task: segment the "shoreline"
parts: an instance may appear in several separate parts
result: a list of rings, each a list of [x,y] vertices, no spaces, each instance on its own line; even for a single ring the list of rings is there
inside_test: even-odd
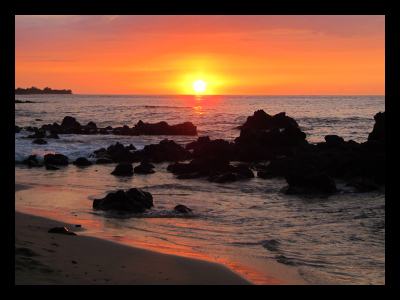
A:
[[[95,237],[81,235],[79,229],[70,224],[32,215],[15,212],[15,285],[49,285],[53,284],[70,285],[108,284],[119,285],[233,285],[247,285],[251,283],[222,265],[206,261],[167,254],[132,247]],[[48,233],[49,229],[58,226],[65,226],[77,236],[53,233]]]
[[[15,210],[15,285],[46,284],[61,284],[66,285],[81,284],[152,285],[250,285],[254,284],[277,285],[293,284],[283,280],[261,274],[233,263],[224,263],[214,262],[206,259],[172,254],[150,249],[135,247],[134,242],[118,241],[84,233],[88,230],[85,225],[76,228],[74,223],[58,221],[53,219]],[[57,226],[65,226],[71,231],[77,233],[77,236],[50,233],[46,232],[51,228]],[[35,186],[15,183],[15,192],[28,189],[35,189]],[[300,281],[294,284],[307,284]],[[257,280],[251,281],[252,276]]]

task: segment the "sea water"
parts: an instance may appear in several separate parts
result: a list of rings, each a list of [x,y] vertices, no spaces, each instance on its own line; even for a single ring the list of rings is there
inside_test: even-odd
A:
[[[41,163],[46,153],[60,153],[68,156],[70,163],[80,156],[95,161],[92,152],[119,142],[127,146],[132,143],[138,150],[149,144],[157,144],[164,139],[171,139],[183,146],[197,139],[197,136],[154,136],[88,135],[62,134],[59,139],[47,139],[47,145],[32,144],[32,139],[26,138],[31,132],[24,130],[15,134],[15,182],[46,186],[43,192],[56,191],[58,185],[77,191],[76,197],[54,197],[50,200],[30,201],[28,196],[16,199],[16,209],[40,213],[48,211],[61,217],[74,215],[83,220],[99,222],[98,230],[110,236],[180,252],[189,252],[201,254],[217,261],[229,261],[228,265],[240,264],[262,273],[269,273],[269,263],[281,264],[296,271],[310,284],[385,284],[385,187],[373,192],[358,193],[343,182],[336,181],[339,192],[323,198],[282,194],[281,189],[288,184],[283,178],[263,179],[256,176],[252,179],[222,184],[208,182],[205,178],[180,180],[166,170],[169,162],[155,164],[156,173],[147,175],[134,174],[131,178],[110,175],[116,164],[79,167],[72,164],[54,171],[43,168],[28,168],[20,163],[34,153]],[[236,127],[243,124],[255,111],[261,109],[271,115],[283,112],[296,120],[309,143],[323,142],[326,135],[336,134],[348,141],[365,142],[373,128],[375,113],[385,111],[385,96],[241,96],[79,95],[16,95],[15,99],[34,103],[15,103],[15,125],[40,127],[44,124],[61,123],[65,116],[73,116],[82,125],[93,122],[99,127],[127,125],[131,128],[140,120],[146,123],[165,121],[170,125],[191,121],[197,127],[198,135],[233,141],[241,133]],[[118,216],[92,209],[91,200],[103,197],[109,192],[133,187],[143,189],[153,194],[154,208],[143,214]],[[179,217],[171,213],[176,204],[184,204],[194,211],[191,217]]]

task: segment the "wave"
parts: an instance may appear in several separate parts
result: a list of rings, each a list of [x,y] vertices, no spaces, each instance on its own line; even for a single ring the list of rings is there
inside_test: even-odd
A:
[[[117,219],[134,219],[159,218],[159,219],[164,218],[172,218],[187,219],[191,219],[200,217],[199,214],[192,213],[188,214],[184,214],[174,211],[160,210],[152,209],[142,213],[125,213],[111,210],[109,211],[99,211],[87,212],[91,214],[98,216],[103,216],[108,218]]]
[[[351,117],[302,117],[298,118],[298,121],[299,125],[304,124],[302,123],[311,124],[329,124],[336,123],[340,124],[345,123],[362,122],[366,122],[371,123],[371,118],[363,117],[353,116]]]

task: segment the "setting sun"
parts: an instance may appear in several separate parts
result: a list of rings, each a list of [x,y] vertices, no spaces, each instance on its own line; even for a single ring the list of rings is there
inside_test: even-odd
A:
[[[193,82],[193,88],[197,93],[201,93],[202,92],[206,89],[206,85],[207,83],[202,80],[197,80]]]

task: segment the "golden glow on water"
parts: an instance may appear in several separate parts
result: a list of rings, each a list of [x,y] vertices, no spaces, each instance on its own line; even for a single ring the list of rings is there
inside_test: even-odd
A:
[[[25,213],[37,215],[51,219],[58,220],[73,224],[78,224],[87,230],[96,231],[100,230],[102,223],[94,218],[88,218],[88,216],[77,212],[82,210],[82,207],[87,210],[91,209],[92,202],[87,199],[87,196],[94,191],[92,190],[86,190],[86,191],[68,188],[61,186],[37,185],[30,189],[17,191],[15,194],[15,210]],[[74,229],[69,228],[72,232]]]
[[[266,284],[285,284],[285,282],[247,267],[239,263],[235,262],[223,257],[214,258],[205,253],[193,250],[192,248],[158,239],[157,242],[148,241],[138,238],[134,238],[122,235],[109,235],[114,229],[123,229],[114,222],[110,222],[102,217],[97,217],[91,214],[84,214],[74,211],[75,204],[81,206],[86,203],[87,211],[91,211],[91,202],[86,198],[98,191],[93,190],[75,189],[61,186],[37,185],[30,189],[24,190],[20,190],[15,193],[15,209],[21,212],[40,216],[59,221],[66,222],[72,226],[77,223],[82,227],[68,227],[69,232],[79,231],[84,234],[107,239],[116,242],[131,246],[168,254],[209,261],[225,265],[233,271],[255,284],[265,285]],[[190,219],[168,218],[171,227],[180,228],[187,228],[189,231],[200,223],[190,222]],[[162,222],[162,219],[156,218],[149,218],[145,220],[149,223],[157,223]]]
[[[107,239],[130,246],[172,255],[177,255],[185,257],[209,261],[221,264],[226,266],[233,271],[254,284],[259,285],[284,285],[289,283],[274,277],[247,267],[242,264],[223,258],[214,258],[204,253],[196,252],[189,248],[176,244],[172,245],[157,243],[146,242],[136,239],[120,236],[108,236]]]
[[[196,114],[199,115],[204,115],[205,113],[202,106],[195,106],[194,109]]]

